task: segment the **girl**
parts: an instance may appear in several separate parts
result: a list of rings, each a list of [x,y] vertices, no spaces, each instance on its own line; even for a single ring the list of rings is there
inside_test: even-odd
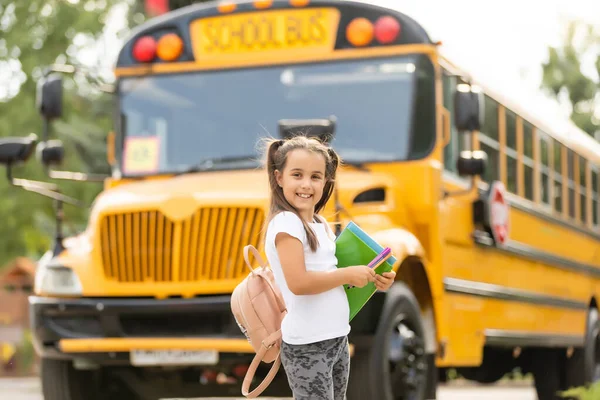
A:
[[[297,136],[290,139],[273,141],[267,148],[267,169],[271,193],[270,213],[266,233],[265,252],[289,311],[282,322],[281,359],[295,400],[345,400],[350,361],[347,335],[350,331],[348,302],[343,288],[344,284],[362,287],[373,281],[379,290],[387,290],[394,281],[395,272],[378,275],[370,268],[361,265],[338,269],[336,264],[334,235],[324,218],[318,214],[332,195],[339,158],[335,151],[317,140],[303,136]]]

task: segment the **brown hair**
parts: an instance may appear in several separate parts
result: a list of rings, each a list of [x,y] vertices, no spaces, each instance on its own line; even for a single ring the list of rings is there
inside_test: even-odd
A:
[[[322,155],[324,157],[326,166],[325,171],[325,183],[322,196],[315,206],[314,213],[317,214],[322,210],[334,191],[336,172],[340,162],[340,158],[334,150],[315,138],[310,138],[303,135],[298,135],[285,140],[270,140],[267,145],[267,163],[266,167],[268,174],[269,184],[271,192],[269,215],[267,219],[267,223],[278,213],[284,211],[292,212],[298,216],[302,222],[307,235],[308,243],[312,251],[315,252],[319,244],[316,235],[308,223],[302,218],[297,210],[286,200],[282,188],[278,185],[275,174],[277,169],[281,174],[286,166],[287,156],[292,150],[302,149],[313,153]]]

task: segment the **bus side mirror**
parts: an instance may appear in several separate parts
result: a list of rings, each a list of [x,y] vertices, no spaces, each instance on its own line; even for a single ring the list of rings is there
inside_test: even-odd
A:
[[[483,94],[479,88],[466,84],[459,84],[455,93],[454,99],[455,111],[455,125],[458,131],[468,132],[475,131],[480,131],[483,124],[484,109],[483,108]]]
[[[106,155],[108,164],[112,166],[116,164],[115,147],[115,135],[114,131],[110,131],[107,136],[106,143]]]
[[[42,162],[43,165],[48,166],[53,165],[57,165],[61,164],[64,158],[64,148],[62,142],[59,140],[50,140],[45,142],[40,143],[37,147],[37,156],[38,160]]]
[[[36,105],[40,113],[45,119],[50,120],[61,117],[62,115],[63,89],[62,91],[62,77],[58,74],[51,74],[45,77],[44,77],[38,81],[36,96]]]
[[[0,139],[0,163],[8,166],[13,164],[27,161],[33,152],[37,142],[37,137],[34,133],[26,137],[22,138],[14,137],[9,137]]]
[[[457,162],[457,168],[459,175],[464,176],[470,176],[483,175],[486,169],[487,163],[487,155],[484,151],[479,150],[475,151],[462,151]]]
[[[333,115],[326,119],[282,119],[278,121],[279,131],[280,137],[286,139],[298,135],[304,135],[310,137],[315,137],[326,143],[331,143],[335,134],[337,118]]]

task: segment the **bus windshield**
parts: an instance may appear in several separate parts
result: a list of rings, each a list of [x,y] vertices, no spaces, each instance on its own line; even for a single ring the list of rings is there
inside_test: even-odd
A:
[[[149,173],[175,173],[189,170],[200,163],[215,170],[222,167],[255,168],[259,155],[256,144],[259,139],[266,136],[278,137],[278,121],[282,119],[308,119],[336,117],[336,132],[332,144],[342,157],[350,162],[406,160],[410,158],[414,108],[420,86],[416,84],[420,68],[415,55],[388,58],[212,72],[126,78],[119,82],[121,117],[120,130],[124,141],[121,162],[122,173],[126,175]],[[420,132],[418,136],[435,138],[434,132]]]

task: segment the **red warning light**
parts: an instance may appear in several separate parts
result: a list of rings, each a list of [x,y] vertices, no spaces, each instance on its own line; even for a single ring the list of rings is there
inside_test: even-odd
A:
[[[400,33],[400,25],[398,21],[394,18],[390,16],[385,16],[378,19],[375,24],[374,33],[376,39],[379,43],[384,44],[388,44],[394,42],[398,37]]]
[[[149,62],[153,60],[156,54],[157,45],[156,41],[153,37],[149,36],[144,36],[137,40],[133,48],[133,56],[137,62]]]
[[[144,0],[145,11],[148,16],[152,17],[156,16],[161,15],[168,12],[169,10],[168,0]]]

